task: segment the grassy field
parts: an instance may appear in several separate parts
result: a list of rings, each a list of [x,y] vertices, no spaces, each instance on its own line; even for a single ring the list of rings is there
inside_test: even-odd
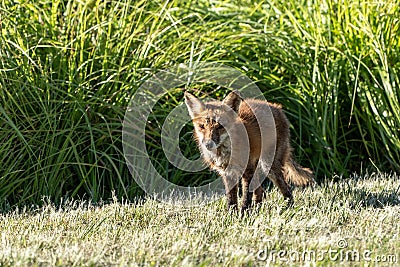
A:
[[[24,266],[41,265],[108,266],[112,265],[153,266],[258,266],[290,264],[296,263],[327,266],[363,264],[385,266],[400,262],[400,178],[395,175],[372,174],[334,182],[328,181],[313,189],[295,190],[295,205],[289,209],[283,209],[284,200],[275,188],[270,191],[261,207],[242,217],[227,213],[224,208],[224,199],[203,207],[180,207],[159,203],[148,199],[131,202],[120,202],[116,200],[95,205],[82,201],[69,202],[57,207],[50,203],[45,204],[40,208],[25,208],[3,213],[0,218],[1,239],[0,248],[0,265],[5,266]]]

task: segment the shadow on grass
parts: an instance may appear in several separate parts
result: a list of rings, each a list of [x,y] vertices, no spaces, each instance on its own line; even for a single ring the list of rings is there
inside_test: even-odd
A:
[[[353,207],[362,206],[360,207],[383,208],[389,206],[400,206],[400,199],[399,188],[396,190],[383,190],[379,192],[371,192],[365,189],[360,189],[356,188],[353,193],[354,199],[351,206]]]

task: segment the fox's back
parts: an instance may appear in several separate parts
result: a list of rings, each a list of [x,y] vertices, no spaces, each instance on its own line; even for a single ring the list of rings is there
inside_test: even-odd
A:
[[[284,114],[280,105],[257,99],[247,99],[241,102],[238,115],[245,126],[247,131],[250,144],[250,148],[251,158],[259,159],[261,151],[261,131],[263,131],[263,137],[268,139],[276,137],[276,153],[278,157],[284,157],[283,152],[288,145],[289,133],[289,122]],[[268,117],[265,121],[266,122],[261,129],[257,119],[263,119],[267,116],[272,116],[274,121],[275,127],[269,123]],[[269,132],[276,130],[275,135]],[[271,141],[275,141],[275,140],[268,140]]]

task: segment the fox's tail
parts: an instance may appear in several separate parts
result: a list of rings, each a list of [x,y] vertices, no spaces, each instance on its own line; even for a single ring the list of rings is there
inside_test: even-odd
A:
[[[313,176],[313,174],[311,170],[307,168],[304,168],[294,161],[292,157],[290,157],[283,167],[284,177],[285,177],[285,181],[292,184],[296,186],[310,186],[314,184],[315,182]]]

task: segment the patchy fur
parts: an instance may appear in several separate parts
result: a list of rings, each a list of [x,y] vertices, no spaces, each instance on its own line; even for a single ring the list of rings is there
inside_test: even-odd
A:
[[[241,206],[242,210],[247,209],[254,200],[257,204],[262,201],[263,191],[261,184],[262,175],[266,175],[278,187],[285,198],[291,203],[293,202],[292,192],[288,182],[301,186],[306,186],[314,183],[312,172],[308,169],[302,167],[293,160],[291,153],[289,123],[280,106],[257,99],[247,99],[243,101],[238,92],[233,91],[222,101],[203,102],[189,93],[185,92],[185,101],[194,125],[194,135],[204,160],[211,168],[220,174],[224,182],[229,207],[237,208],[237,183],[241,179],[243,196]],[[272,126],[266,123],[260,123],[266,128],[260,129],[258,119],[266,117],[267,110],[271,111],[275,123],[276,138],[265,138],[273,130]],[[274,155],[273,160],[269,160],[272,151]]]

